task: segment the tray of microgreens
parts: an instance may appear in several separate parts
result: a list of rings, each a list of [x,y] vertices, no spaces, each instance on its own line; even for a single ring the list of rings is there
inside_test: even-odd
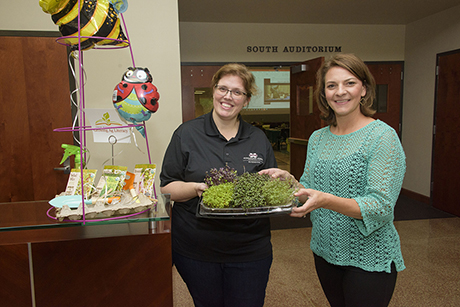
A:
[[[295,204],[295,198],[296,186],[294,180],[284,180],[264,174],[246,172],[237,176],[237,170],[230,168],[228,165],[219,169],[215,168],[210,169],[206,174],[204,181],[209,187],[202,194],[199,206],[198,215],[203,217],[226,218],[262,217],[280,214],[290,213]]]

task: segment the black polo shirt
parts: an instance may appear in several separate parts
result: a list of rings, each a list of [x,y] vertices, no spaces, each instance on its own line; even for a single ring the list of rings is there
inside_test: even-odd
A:
[[[184,123],[177,128],[173,135],[164,157],[160,178],[162,187],[173,181],[198,182],[203,182],[206,172],[213,168],[223,167],[227,164],[237,170],[239,176],[244,172],[257,172],[263,169],[278,166],[271,145],[262,130],[247,123],[240,119],[239,131],[235,137],[228,141],[219,132],[212,118],[212,112]],[[196,197],[186,202],[175,202],[172,211],[172,245],[174,251],[184,256],[203,261],[224,262],[240,262],[257,260],[267,257],[271,254],[270,231],[270,223],[268,218],[246,219],[213,219],[196,217],[199,198]]]

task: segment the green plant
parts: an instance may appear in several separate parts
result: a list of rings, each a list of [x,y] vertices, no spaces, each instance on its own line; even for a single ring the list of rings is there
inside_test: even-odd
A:
[[[214,208],[243,208],[245,209],[257,207],[274,206],[281,206],[287,204],[294,199],[295,186],[292,179],[287,180],[275,179],[268,175],[264,175],[257,173],[244,173],[237,177],[237,171],[227,166],[219,169],[213,168],[206,174],[205,181],[209,188],[202,194],[203,202],[206,206]]]
[[[202,195],[202,200],[205,205],[209,207],[216,208],[226,208],[230,207],[230,203],[232,202],[233,198],[234,183],[223,183],[218,185],[214,185],[208,188]]]
[[[272,179],[266,182],[262,190],[266,203],[272,206],[280,206],[285,205],[294,199],[295,186],[292,179],[287,180],[283,180],[276,178],[277,179]]]
[[[262,192],[263,187],[269,179],[269,175],[261,175],[257,173],[245,173],[239,176],[235,186],[233,195],[234,207],[246,208],[257,207],[262,207],[266,206],[266,202]]]

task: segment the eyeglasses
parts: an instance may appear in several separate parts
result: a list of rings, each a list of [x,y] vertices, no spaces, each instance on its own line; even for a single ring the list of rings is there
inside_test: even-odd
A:
[[[247,96],[247,93],[243,92],[239,90],[231,90],[224,86],[216,85],[217,92],[221,95],[224,96],[229,92],[230,92],[232,98],[236,99],[240,99],[244,97],[242,96]]]

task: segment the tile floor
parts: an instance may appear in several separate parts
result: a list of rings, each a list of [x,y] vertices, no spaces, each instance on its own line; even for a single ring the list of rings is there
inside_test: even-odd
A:
[[[279,168],[288,171],[290,171],[290,157],[289,152],[285,151],[274,151],[275,155],[278,165]]]
[[[395,307],[404,306],[431,307],[436,306],[449,307],[460,306],[460,217],[396,221],[395,224],[401,237],[402,249],[405,262],[407,268],[398,274],[398,280],[390,306]],[[313,259],[308,243],[311,232],[310,226],[301,228],[272,230],[272,241],[274,253],[274,260],[266,293],[265,307],[329,306],[321,288],[314,269]],[[173,275],[174,307],[192,307],[193,303],[185,285],[174,269]]]

